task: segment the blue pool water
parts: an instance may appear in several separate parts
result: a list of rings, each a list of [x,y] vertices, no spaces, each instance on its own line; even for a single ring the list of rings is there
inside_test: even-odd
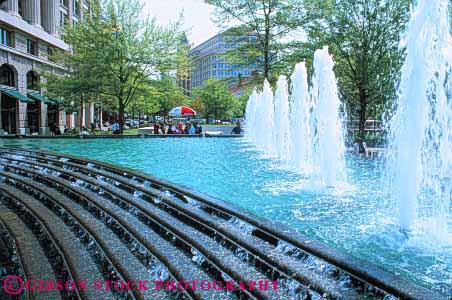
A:
[[[0,140],[0,146],[12,146],[45,150],[81,156],[130,167],[237,204],[257,214],[285,223],[303,233],[342,250],[350,254],[367,260],[389,271],[449,296],[452,296],[452,243],[437,241],[416,237],[408,238],[397,230],[393,213],[393,204],[386,194],[378,162],[352,156],[347,157],[347,183],[343,182],[338,188],[331,190],[316,188],[315,184],[272,159],[264,156],[243,139],[197,139],[78,139],[52,140],[48,139]]]

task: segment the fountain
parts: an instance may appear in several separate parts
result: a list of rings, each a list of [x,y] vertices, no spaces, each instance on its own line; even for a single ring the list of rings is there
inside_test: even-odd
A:
[[[251,95],[248,102],[247,102],[245,119],[247,120],[247,125],[250,124],[254,124],[256,123],[255,118],[256,116],[257,102],[259,98],[258,91],[254,90]],[[256,137],[255,135],[256,131],[250,130],[245,130],[245,137],[250,140],[256,142]]]
[[[344,169],[344,144],[342,120],[340,113],[340,104],[333,68],[334,64],[327,47],[315,52],[313,82],[310,94],[308,90],[307,75],[305,64],[301,63],[297,65],[292,76],[292,85],[289,105],[288,85],[285,77],[281,76],[278,81],[274,101],[270,85],[265,80],[263,92],[260,96],[256,93],[252,94],[249,100],[246,113],[248,130],[246,136],[260,148],[265,150],[270,154],[287,163],[294,163],[296,170],[302,173],[310,173],[314,179],[319,178],[323,186],[335,186],[337,176],[341,176]]]
[[[274,104],[274,126],[273,130],[274,138],[274,144],[276,152],[277,157],[286,162],[289,161],[291,148],[290,141],[289,107],[288,92],[288,87],[287,80],[285,76],[280,76],[277,84],[277,88],[275,93]]]
[[[291,155],[291,160],[294,164],[296,168],[305,172],[309,172],[312,165],[312,142],[310,121],[311,109],[312,106],[309,95],[308,80],[307,70],[304,62],[303,62],[296,65],[293,73],[291,77],[292,86],[291,90],[290,105],[291,109],[290,114],[290,128],[295,128],[298,130],[292,130],[291,133],[292,148]]]
[[[422,231],[429,227],[428,232],[438,234],[439,239],[443,241],[449,231],[447,224],[449,213],[452,165],[452,104],[448,97],[445,84],[449,81],[452,49],[449,28],[448,0],[420,0],[412,15],[406,36],[400,45],[406,49],[406,56],[402,71],[399,100],[396,112],[390,123],[390,149],[388,157],[388,171],[391,181],[391,192],[397,203],[398,220],[401,228],[407,230],[418,228]]]
[[[311,93],[313,108],[312,116],[313,120],[314,132],[313,138],[314,164],[321,179],[326,186],[334,186],[336,181],[336,177],[344,171],[344,150],[345,152],[342,120],[340,113],[340,109],[341,103],[339,99],[336,80],[333,70],[334,62],[328,52],[328,47],[323,48],[315,51],[314,58],[314,73],[312,83]]]
[[[274,113],[273,94],[269,82],[265,81],[262,93],[255,93],[256,98],[250,105],[250,111],[247,110],[247,116],[253,116],[247,122],[248,131],[247,136],[251,136],[253,141],[259,149],[270,155],[274,155]]]

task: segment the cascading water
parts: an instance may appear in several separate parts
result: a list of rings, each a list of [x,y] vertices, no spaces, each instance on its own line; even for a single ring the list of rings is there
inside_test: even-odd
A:
[[[388,160],[389,172],[391,179],[391,192],[398,205],[398,215],[399,225],[404,229],[413,229],[422,224],[419,229],[438,234],[441,240],[450,232],[448,228],[452,167],[452,101],[446,90],[445,84],[450,78],[450,57],[452,53],[448,7],[448,0],[419,0],[411,18],[406,36],[400,45],[406,48],[406,56],[402,71],[399,100],[396,113],[390,123],[390,148]]]
[[[307,69],[304,62],[297,64],[291,78],[292,88],[291,86],[290,108],[290,121],[291,135],[292,146],[291,159],[297,169],[302,170],[302,172],[310,172],[312,167],[312,143],[311,120],[311,113],[312,105],[310,99],[309,93]]]
[[[311,174],[313,180],[320,180],[324,186],[335,186],[337,176],[342,176],[344,168],[344,141],[339,99],[333,67],[334,63],[328,52],[328,47],[315,52],[314,73],[311,95],[308,90],[307,73],[304,62],[297,65],[292,76],[292,86],[289,107],[289,100],[287,80],[283,75],[279,78],[274,99],[269,83],[265,80],[262,94],[253,93],[248,102],[246,114],[248,132],[246,136],[260,148],[286,162],[293,162],[298,172]]]
[[[341,103],[339,99],[335,75],[333,70],[334,62],[328,52],[328,47],[323,47],[325,48],[316,50],[314,57],[314,72],[311,93],[313,107],[312,120],[314,128],[313,142],[314,159],[313,164],[319,174],[321,179],[326,186],[334,186],[336,181],[337,176],[342,176],[345,168],[344,157],[345,150],[342,120],[340,113],[340,109]]]
[[[274,126],[273,130],[274,138],[274,143],[277,157],[282,160],[288,162],[290,158],[291,145],[290,140],[291,136],[290,135],[289,112],[288,86],[286,76],[280,76],[277,84],[277,88],[275,93],[274,104]]]

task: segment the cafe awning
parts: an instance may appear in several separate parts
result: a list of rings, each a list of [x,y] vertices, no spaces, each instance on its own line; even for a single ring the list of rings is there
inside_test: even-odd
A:
[[[62,98],[58,99],[53,98],[49,98],[53,103],[54,104],[55,104],[59,105],[64,104],[64,100]]]
[[[54,104],[54,102],[50,99],[48,97],[44,96],[39,93],[35,92],[36,93],[28,93],[28,97],[34,99],[32,100],[40,101],[46,104]]]
[[[35,101],[20,93],[16,90],[12,89],[0,89],[1,93],[2,93],[10,97],[20,100],[21,102],[30,103],[34,103]]]

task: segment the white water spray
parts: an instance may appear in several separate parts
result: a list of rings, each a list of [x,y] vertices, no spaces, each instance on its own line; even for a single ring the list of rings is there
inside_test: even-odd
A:
[[[290,135],[289,112],[288,86],[286,76],[280,76],[277,84],[277,88],[275,93],[274,104],[275,109],[274,120],[274,127],[273,131],[274,135],[274,143],[277,157],[282,160],[288,162],[290,158],[291,145],[290,140],[291,136]]]
[[[307,69],[304,62],[303,62],[296,65],[293,73],[291,77],[292,84],[290,101],[291,105],[290,118],[291,138],[292,143],[291,160],[294,163],[295,167],[303,172],[311,172],[313,160],[312,155],[312,142],[311,119],[311,112],[312,106],[309,93]]]
[[[285,77],[281,76],[278,81],[274,101],[270,85],[265,80],[262,94],[251,94],[247,107],[247,137],[253,141],[257,147],[263,149],[270,155],[275,155],[286,163],[293,162],[297,171],[311,174],[313,180],[320,180],[324,186],[334,186],[338,176],[343,176],[344,164],[344,143],[342,121],[340,114],[340,104],[333,67],[334,63],[326,48],[316,51],[314,62],[315,69],[311,94],[308,92],[307,73],[304,63],[298,64],[291,78],[292,82],[290,108],[287,81]]]
[[[402,71],[399,100],[396,113],[390,123],[391,135],[389,163],[389,173],[392,177],[392,193],[398,205],[398,217],[400,226],[404,229],[413,229],[416,223],[423,223],[428,222],[432,232],[443,236],[449,231],[448,226],[452,169],[452,103],[446,92],[447,73],[450,72],[451,39],[449,28],[448,0],[419,0],[410,21],[406,38],[402,41],[401,46],[406,47],[406,56]]]
[[[259,99],[259,97],[258,93],[255,89],[250,96],[250,97],[247,103],[246,110],[245,119],[247,120],[247,124],[256,124],[256,120],[255,119],[256,115],[256,111]],[[245,130],[245,137],[250,140],[256,142],[256,131],[252,130]]]
[[[313,106],[313,118],[315,134],[313,139],[314,151],[314,164],[317,168],[321,178],[326,186],[334,186],[336,181],[337,176],[341,176],[345,168],[344,161],[344,141],[342,119],[340,115],[340,109],[341,103],[339,99],[335,75],[333,71],[334,63],[328,52],[328,47],[323,47],[325,48],[316,50],[314,57],[314,73],[312,83],[311,95]]]
[[[248,131],[252,131],[251,136],[255,137],[253,141],[256,145],[256,146],[270,155],[274,155],[274,114],[273,93],[271,89],[270,85],[267,80],[265,80],[263,89],[262,93],[258,93],[256,98],[254,111],[255,116],[251,118],[253,123],[247,122]],[[250,107],[250,115],[253,111]]]

